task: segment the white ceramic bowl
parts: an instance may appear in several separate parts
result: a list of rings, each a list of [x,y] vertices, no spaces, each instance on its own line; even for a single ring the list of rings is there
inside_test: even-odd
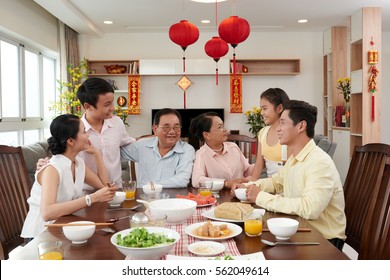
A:
[[[272,218],[267,220],[267,225],[270,231],[277,239],[282,240],[287,240],[296,233],[298,228],[299,222],[296,220],[289,218]]]
[[[68,224],[90,224],[92,225],[78,226],[63,226],[63,231],[66,238],[72,241],[73,244],[81,244],[86,243],[89,238],[94,234],[95,230],[95,226],[93,222],[89,221],[79,221],[75,222],[72,222]]]
[[[164,213],[167,217],[167,223],[182,223],[193,215],[196,209],[197,202],[191,200],[179,198],[173,198],[171,199],[164,199],[151,201],[148,205],[150,210],[152,214],[157,213]]]
[[[213,180],[212,189],[212,191],[220,191],[224,186],[224,180]]]
[[[110,206],[119,206],[126,198],[126,193],[121,191],[117,191],[114,196],[113,200],[109,201]]]
[[[148,233],[157,233],[165,235],[170,238],[174,238],[176,240],[172,243],[163,245],[159,245],[154,247],[140,248],[136,248],[128,247],[117,245],[117,235],[120,234],[122,235],[122,238],[131,232],[134,228],[127,229],[116,233],[111,237],[110,241],[120,252],[126,256],[126,259],[131,258],[129,259],[146,260],[155,260],[160,258],[168,253],[180,239],[180,234],[176,231],[167,228],[159,227],[147,227]]]
[[[237,198],[241,201],[247,201],[246,192],[246,188],[237,188],[239,189],[235,189],[234,191]]]
[[[160,193],[162,191],[163,187],[162,185],[158,184],[154,184],[154,189],[153,191],[150,184],[147,184],[142,186],[143,192],[146,194],[153,194]]]

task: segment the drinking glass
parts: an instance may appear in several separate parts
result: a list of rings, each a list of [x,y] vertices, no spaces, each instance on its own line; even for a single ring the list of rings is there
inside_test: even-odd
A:
[[[122,184],[123,191],[126,193],[126,200],[133,200],[135,199],[135,195],[137,186],[137,182],[135,181],[123,181]]]
[[[257,218],[253,218],[245,219],[244,224],[244,230],[247,236],[253,237],[254,236],[260,236],[262,233],[262,216],[260,215],[261,216]]]
[[[63,258],[63,243],[60,241],[47,241],[39,244],[38,245],[38,249],[39,259],[42,260],[62,260]]]
[[[212,181],[204,181],[201,185],[198,191],[198,193],[202,196],[208,196],[212,195]]]

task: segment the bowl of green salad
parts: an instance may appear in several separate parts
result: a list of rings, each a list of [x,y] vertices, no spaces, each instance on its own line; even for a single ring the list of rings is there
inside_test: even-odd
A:
[[[180,239],[180,235],[177,231],[166,228],[158,227],[149,227],[145,228],[141,227],[142,228],[130,228],[116,233],[111,237],[110,241],[120,252],[126,256],[126,259],[145,260],[157,260],[166,255],[175,245]]]

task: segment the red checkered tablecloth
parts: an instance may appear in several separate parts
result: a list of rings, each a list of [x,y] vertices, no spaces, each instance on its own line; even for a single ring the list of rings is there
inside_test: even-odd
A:
[[[189,225],[196,223],[202,222],[206,222],[208,219],[202,216],[202,212],[212,209],[210,205],[209,207],[197,208],[193,216],[185,221],[184,223],[175,225],[170,224],[166,225],[166,227],[177,231],[181,236],[181,238],[172,249],[168,254],[172,255],[185,256],[192,256],[190,257],[196,256],[188,251],[188,245],[201,240],[188,235],[185,232],[185,228]],[[221,243],[225,246],[226,250],[219,256],[228,255],[234,256],[241,255],[233,238],[229,238],[229,239],[218,241],[217,242]]]

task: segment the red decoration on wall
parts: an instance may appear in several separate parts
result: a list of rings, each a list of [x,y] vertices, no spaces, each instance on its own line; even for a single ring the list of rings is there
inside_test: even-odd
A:
[[[230,112],[233,113],[242,113],[242,74],[232,75],[231,73],[230,78]]]
[[[128,75],[128,114],[131,115],[139,115],[140,113],[140,75]]]
[[[175,24],[170,27],[169,32],[169,36],[172,41],[182,47],[183,51],[183,72],[185,72],[185,51],[187,47],[188,46],[194,43],[198,40],[199,36],[199,29],[195,25],[191,23],[186,20],[181,20],[180,22]]]
[[[236,60],[235,49],[239,43],[245,41],[248,37],[250,33],[250,26],[248,22],[244,19],[237,16],[230,16],[230,17],[222,21],[219,26],[218,30],[220,37],[232,46],[234,50],[233,55],[233,73],[235,76],[235,68]]]
[[[215,36],[206,43],[204,48],[207,55],[213,58],[216,63],[216,85],[218,85],[218,62],[220,58],[227,54],[229,48],[227,43],[219,37]]]
[[[370,44],[372,48],[372,50],[368,50],[368,64],[370,64],[371,65],[368,72],[370,73],[370,75],[368,83],[368,91],[373,94],[372,95],[372,121],[376,120],[375,119],[375,92],[377,89],[376,84],[377,86],[377,76],[379,72],[375,65],[376,64],[378,63],[378,51],[373,49],[374,43],[373,39],[371,38]]]

